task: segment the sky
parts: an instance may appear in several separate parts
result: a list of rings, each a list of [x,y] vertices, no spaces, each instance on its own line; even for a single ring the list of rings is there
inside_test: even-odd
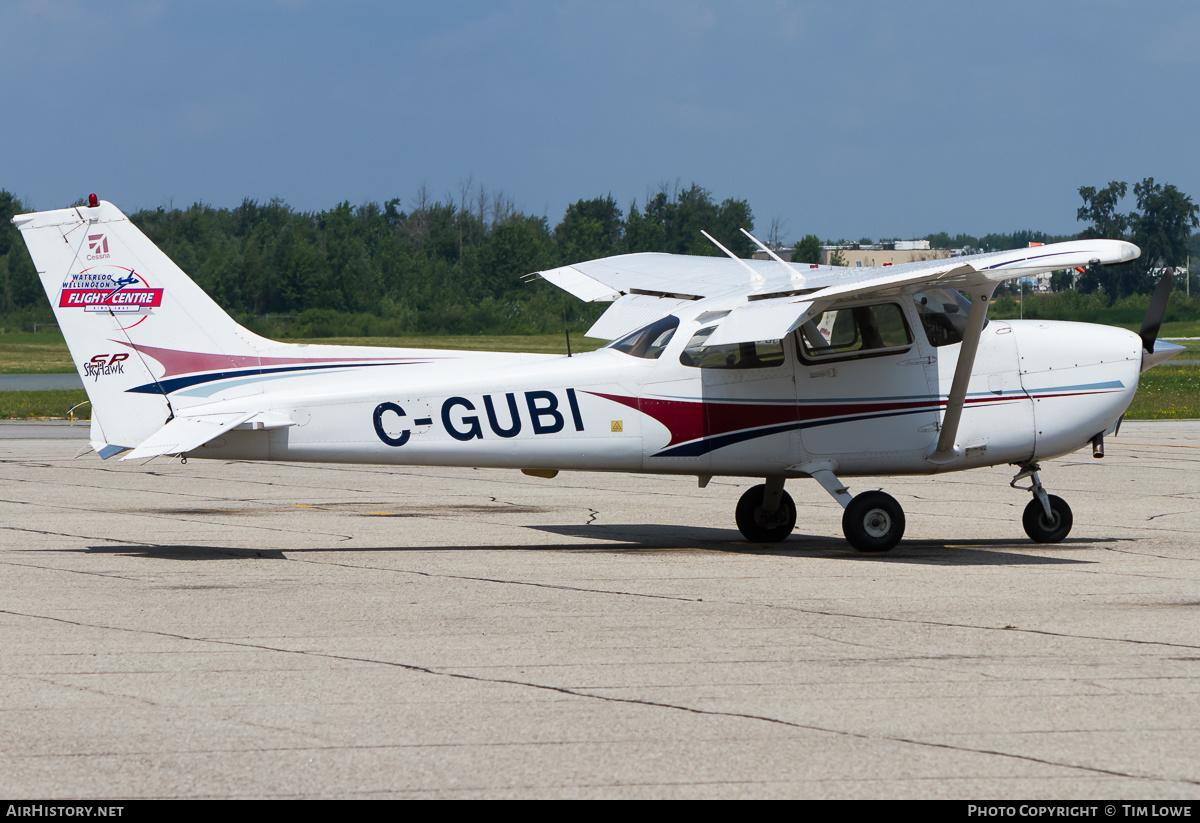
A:
[[[745,199],[754,211],[755,234],[793,241],[810,232],[826,240],[1039,230],[1061,235],[1078,231],[1079,187],[1154,178],[1198,199],[1196,79],[1200,65],[1200,3],[1177,1],[835,2],[653,2],[459,2],[157,1],[11,0],[0,5],[6,69],[0,89],[0,185],[34,209],[59,208],[95,192],[127,211],[205,203],[219,208],[279,198],[302,212],[398,199],[410,209],[422,188],[435,200],[457,200],[465,187],[508,197],[519,210],[558,222],[569,202],[612,194],[623,210],[658,193],[697,183],[718,199]]]

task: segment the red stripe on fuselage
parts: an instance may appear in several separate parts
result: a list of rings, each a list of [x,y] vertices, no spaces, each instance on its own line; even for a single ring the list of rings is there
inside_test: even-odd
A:
[[[737,431],[826,418],[921,409],[931,407],[937,402],[932,398],[925,400],[878,402],[811,404],[789,403],[729,403],[630,397],[594,392],[588,393],[619,403],[648,415],[666,427],[672,433],[668,447],[706,437],[721,435]]]

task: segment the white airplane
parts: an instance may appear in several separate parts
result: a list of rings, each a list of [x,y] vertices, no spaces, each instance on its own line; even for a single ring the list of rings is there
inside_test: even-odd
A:
[[[1097,457],[1131,401],[1141,372],[1183,349],[1156,339],[1171,282],[1161,282],[1140,336],[1124,329],[1068,322],[986,320],[988,302],[998,282],[1053,270],[1134,260],[1141,252],[1131,243],[1107,240],[1074,241],[1021,250],[875,268],[844,268],[790,263],[645,253],[617,256],[539,272],[541,277],[586,301],[613,301],[587,335],[615,341],[597,351],[569,356],[273,343],[240,327],[114,206],[92,195],[87,206],[15,216],[93,405],[90,445],[101,457],[140,460],[165,455],[228,459],[510,468],[550,479],[563,469],[695,475],[702,489],[714,475],[765,478],[743,495],[735,510],[737,526],[749,542],[781,541],[793,531],[797,513],[784,481],[812,477],[842,506],[845,538],[860,552],[887,552],[904,535],[905,515],[895,498],[875,489],[851,496],[843,477],[931,474],[1009,463],[1019,468],[1011,486],[1033,493],[1023,518],[1024,530],[1037,542],[1060,542],[1072,528],[1072,510],[1040,483],[1039,462],[1092,445]]]

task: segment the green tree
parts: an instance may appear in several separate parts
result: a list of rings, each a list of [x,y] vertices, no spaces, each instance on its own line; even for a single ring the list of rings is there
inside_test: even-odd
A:
[[[814,235],[810,234],[805,236],[796,244],[792,257],[792,261],[797,263],[820,264],[822,249],[820,239]]]
[[[643,210],[639,210],[636,200],[632,203],[626,221],[622,246],[626,252],[657,252],[666,251],[667,244],[668,200],[665,193],[661,192],[654,197],[648,200]]]
[[[11,222],[11,217],[29,211],[17,197],[6,190],[0,189],[0,310],[6,311],[33,306],[50,308],[20,232]]]
[[[484,295],[500,297],[519,291],[524,275],[550,267],[553,261],[552,240],[544,218],[522,216],[510,219],[494,228],[480,251],[477,263]]]
[[[1157,184],[1152,177],[1134,185],[1137,210],[1124,215],[1117,209],[1128,190],[1127,183],[1114,181],[1104,188],[1082,187],[1078,190],[1085,204],[1077,211],[1077,220],[1091,223],[1079,236],[1083,238],[1123,239],[1135,243],[1143,250],[1140,259],[1131,263],[1106,267],[1090,266],[1079,279],[1078,289],[1089,292],[1102,288],[1110,300],[1152,290],[1155,281],[1150,272],[1164,266],[1178,266],[1186,262],[1192,229],[1200,225],[1197,205],[1174,186]]]
[[[643,211],[639,212],[635,202],[631,207],[625,230],[625,251],[661,251],[670,253],[715,256],[723,254],[700,231],[706,231],[737,256],[749,257],[754,249],[753,242],[739,231],[740,227],[753,232],[753,216],[748,202],[731,198],[716,205],[707,190],[694,183],[689,187],[668,197],[665,191],[661,191],[647,202]]]
[[[578,201],[567,207],[563,219],[554,231],[554,241],[562,265],[609,256],[618,253],[622,236],[623,216],[611,194],[604,197]]]
[[[1092,224],[1079,235],[1083,239],[1124,239],[1128,228],[1129,217],[1117,211],[1117,206],[1126,193],[1127,183],[1114,181],[1106,187],[1099,190],[1093,187],[1081,187],[1078,191],[1084,202],[1077,212],[1077,221],[1086,222]]]
[[[1050,288],[1052,292],[1059,292],[1068,290],[1072,288],[1074,284],[1074,270],[1068,271],[1057,271],[1052,273],[1050,280]]]
[[[751,240],[740,229],[744,228],[749,232],[753,232],[754,225],[752,212],[747,201],[730,198],[722,202],[717,210],[716,218],[709,232],[723,245],[739,257],[750,258],[756,248]]]
[[[1139,213],[1130,214],[1131,240],[1142,249],[1141,263],[1147,270],[1164,266],[1184,266],[1187,260],[1192,228],[1200,227],[1200,219],[1197,215],[1199,207],[1172,185],[1157,185],[1152,178],[1148,178],[1134,186]]]

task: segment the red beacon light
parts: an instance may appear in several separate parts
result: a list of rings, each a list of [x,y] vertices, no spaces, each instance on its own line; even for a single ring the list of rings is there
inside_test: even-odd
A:
[[[88,197],[88,206],[94,208],[99,206],[99,200],[97,194],[91,193]]]

